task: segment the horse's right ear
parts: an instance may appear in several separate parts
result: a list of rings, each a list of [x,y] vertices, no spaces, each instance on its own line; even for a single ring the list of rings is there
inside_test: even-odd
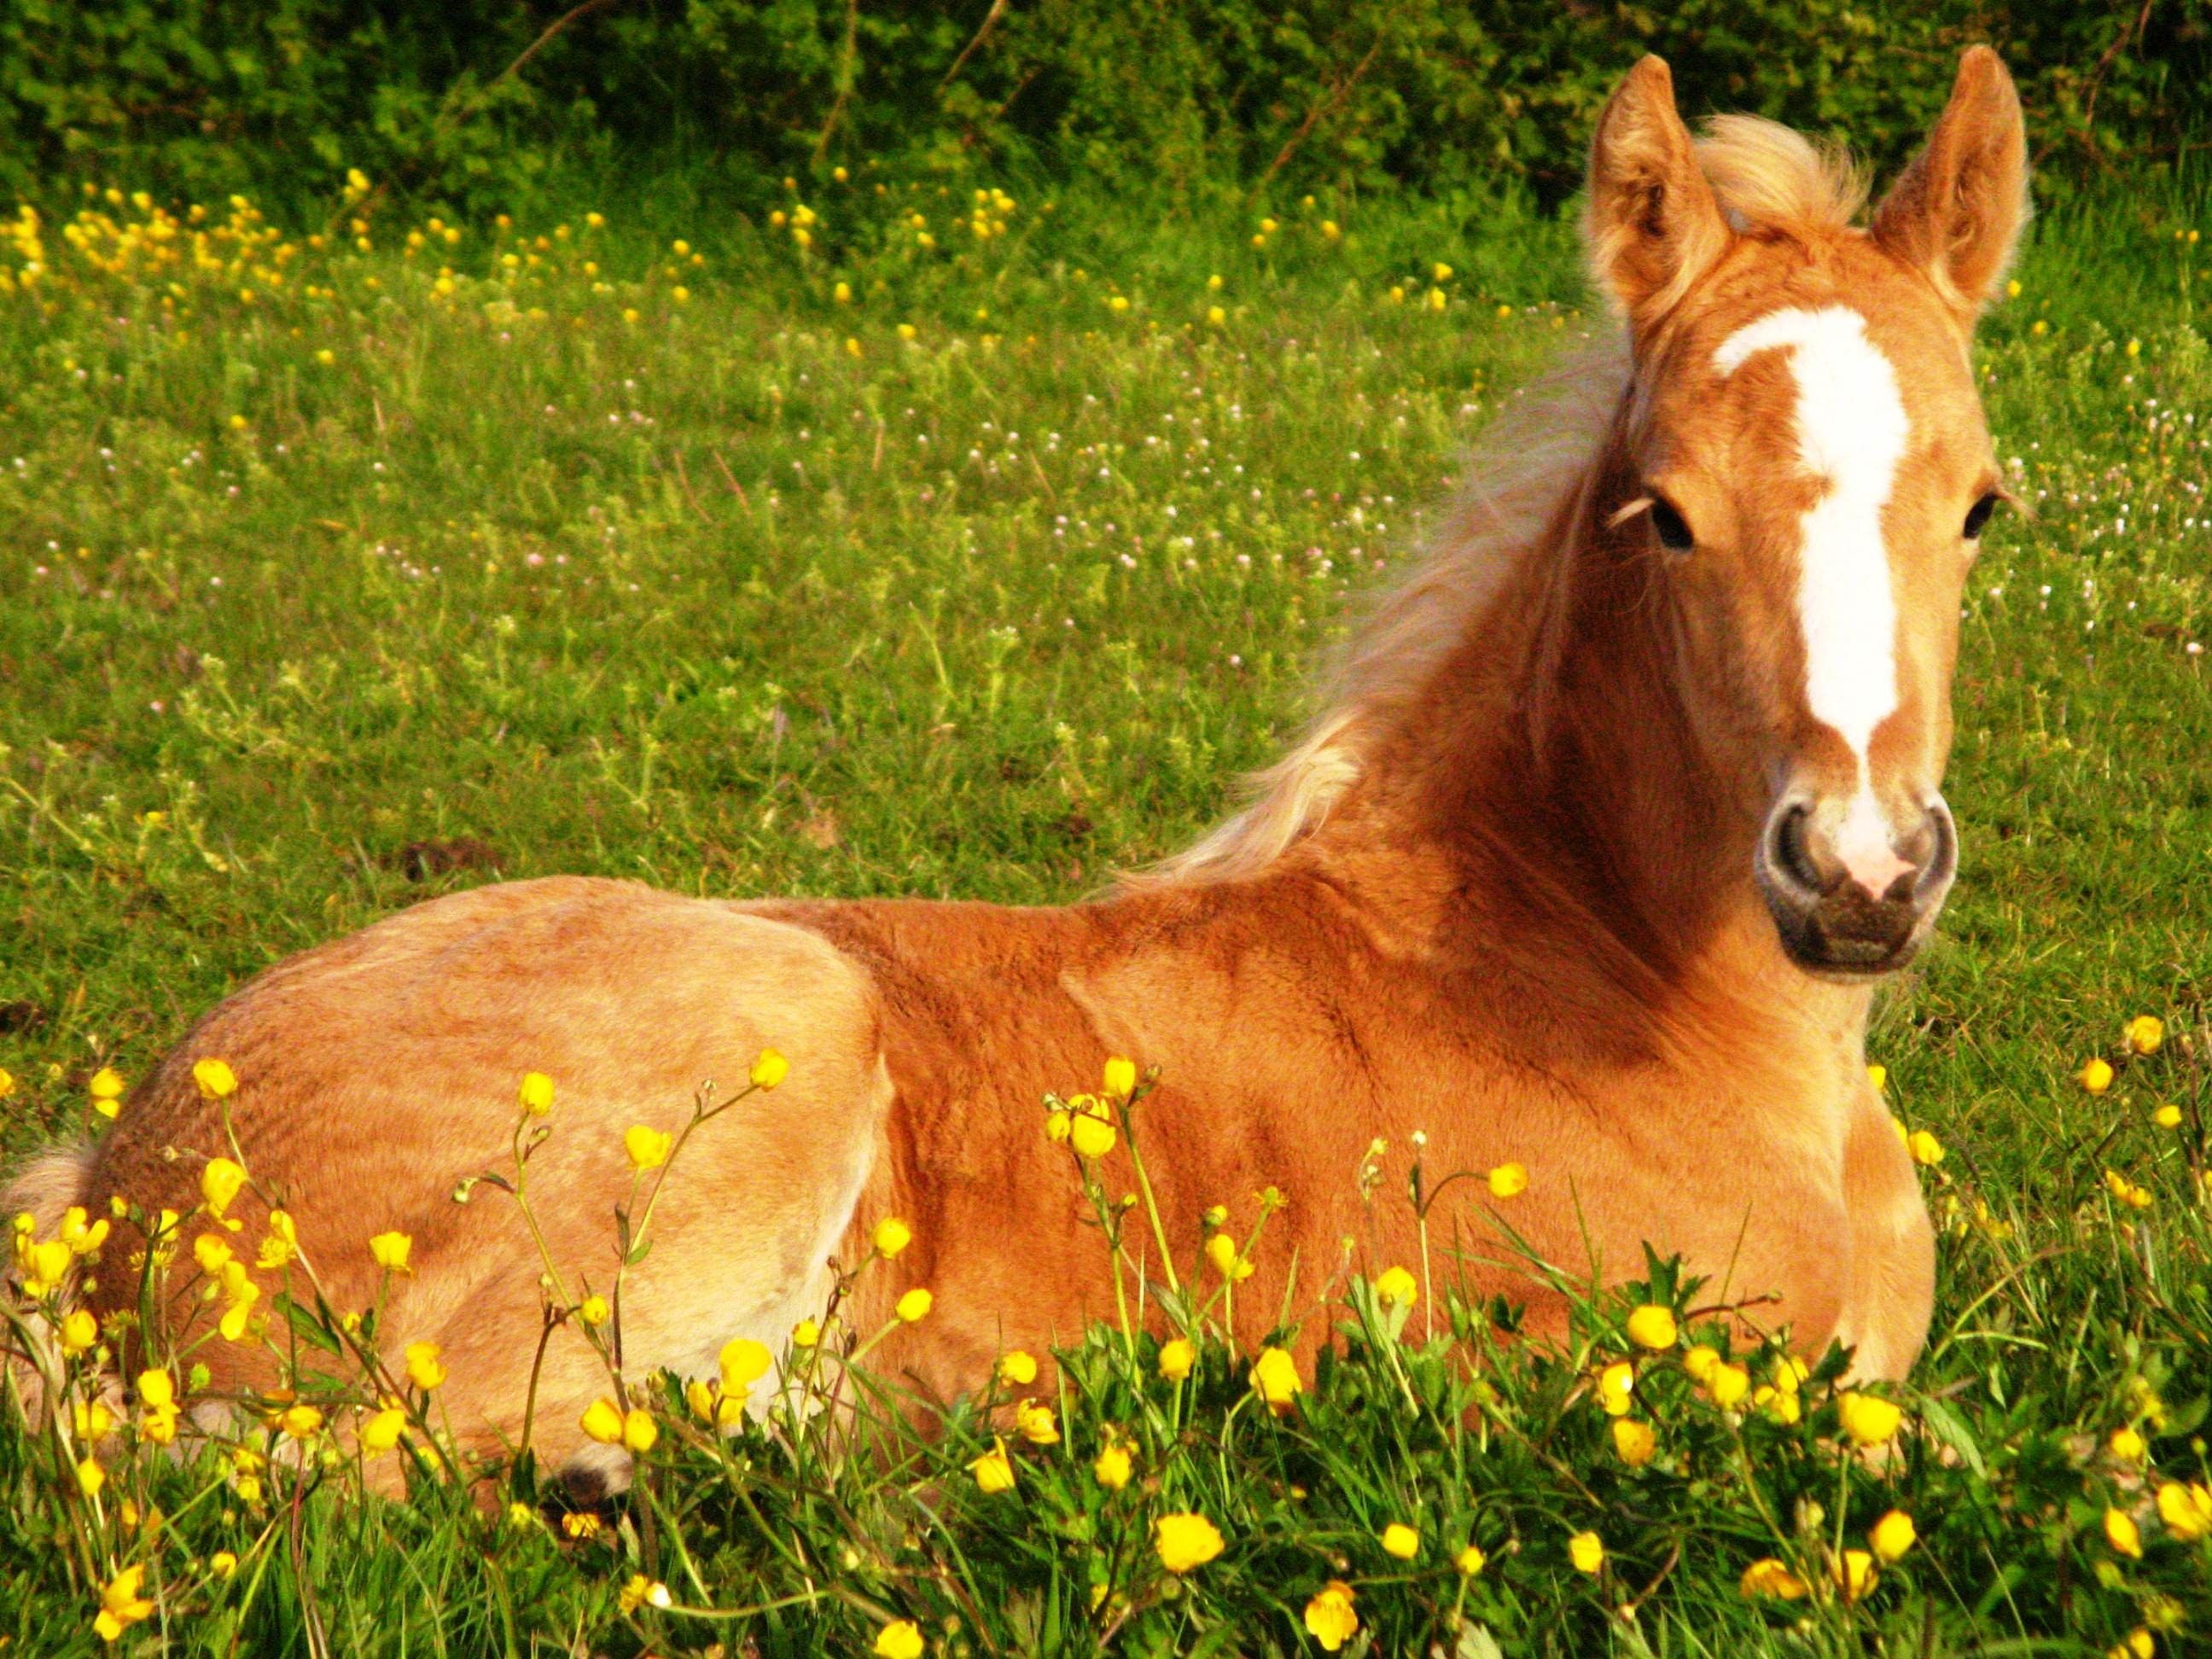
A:
[[[1599,119],[1590,155],[1585,240],[1594,274],[1638,333],[1666,314],[1726,250],[1730,234],[1696,156],[1693,143],[1676,109],[1668,66],[1660,58],[1647,55],[1632,69],[1612,95]]]
[[[1923,150],[1893,185],[1872,217],[1874,240],[1895,257],[1923,272],[1967,324],[1994,295],[2028,214],[2025,135],[2018,93],[2000,57],[1988,46],[1974,46],[1962,56],[1950,99]]]

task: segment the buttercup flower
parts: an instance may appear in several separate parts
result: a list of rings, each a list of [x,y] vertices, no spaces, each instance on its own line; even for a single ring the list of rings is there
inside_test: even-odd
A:
[[[1374,1291],[1378,1299],[1387,1304],[1411,1307],[1418,1298],[1418,1284],[1413,1273],[1403,1267],[1393,1267],[1384,1271],[1374,1282]]]
[[[1856,1602],[1872,1589],[1878,1577],[1878,1571],[1873,1557],[1868,1551],[1845,1550],[1833,1566],[1832,1576],[1846,1602]]]
[[[1127,1485],[1132,1475],[1132,1457],[1128,1449],[1118,1442],[1109,1442],[1101,1450],[1092,1465],[1094,1476],[1099,1486],[1109,1491],[1120,1491]]]
[[[1626,1330],[1631,1340],[1640,1347],[1654,1351],[1664,1350],[1674,1346],[1678,1339],[1678,1327],[1671,1308],[1656,1304],[1646,1304],[1633,1310],[1626,1322]]]
[[[205,1206],[210,1215],[220,1220],[246,1182],[246,1171],[241,1166],[227,1158],[217,1157],[209,1159],[202,1172],[201,1188]]]
[[[672,1596],[664,1583],[641,1574],[634,1574],[618,1594],[618,1604],[622,1612],[627,1613],[634,1612],[641,1606],[649,1605],[657,1608],[665,1608],[672,1604]]]
[[[146,1567],[142,1563],[125,1567],[101,1589],[100,1609],[94,1620],[95,1630],[105,1642],[115,1642],[130,1625],[145,1620],[154,1611],[154,1603],[138,1595]]]
[[[298,1439],[306,1439],[320,1429],[323,1419],[321,1412],[313,1407],[304,1404],[295,1404],[281,1413],[278,1419],[279,1425],[286,1434]]]
[[[2077,1074],[2078,1080],[2086,1091],[2099,1096],[2108,1090],[2114,1078],[2113,1067],[2100,1056],[2088,1060]]]
[[[61,1322],[58,1334],[59,1344],[64,1352],[73,1357],[87,1352],[97,1343],[99,1334],[97,1321],[89,1311],[79,1308],[66,1315]]]
[[[580,1426],[587,1437],[599,1443],[613,1445],[622,1443],[624,1429],[624,1413],[613,1401],[603,1397],[594,1401],[585,1411],[580,1419]]]
[[[1897,1561],[1912,1547],[1917,1540],[1917,1529],[1910,1515],[1904,1510],[1893,1509],[1879,1518],[1869,1530],[1868,1542],[1878,1561],[1887,1563]]]
[[[1905,1139],[1909,1155],[1917,1164],[1931,1167],[1943,1162],[1947,1152],[1936,1137],[1925,1129],[1911,1131]]]
[[[268,1218],[269,1233],[263,1240],[257,1254],[256,1265],[264,1269],[279,1269],[297,1257],[298,1249],[295,1224],[287,1211],[280,1208],[270,1210]]]
[[[605,1297],[597,1293],[588,1295],[578,1304],[577,1316],[580,1322],[587,1327],[595,1328],[605,1324],[611,1316],[611,1306]]]
[[[1765,1596],[1792,1601],[1805,1597],[1808,1588],[1784,1562],[1772,1557],[1756,1560],[1746,1568],[1739,1581],[1739,1593],[1747,1600]]]
[[[1204,1515],[1187,1512],[1165,1515],[1155,1522],[1155,1547],[1160,1561],[1168,1571],[1179,1576],[1191,1571],[1218,1557],[1224,1547],[1224,1540],[1217,1528]]]
[[[1858,1445],[1869,1448],[1883,1444],[1895,1435],[1902,1420],[1902,1411],[1895,1405],[1875,1395],[1852,1391],[1844,1393],[1838,1401],[1841,1425],[1847,1436]]]
[[[918,1626],[911,1620],[896,1620],[884,1625],[876,1637],[871,1651],[879,1659],[921,1659],[925,1651],[925,1642]]]
[[[641,1172],[658,1167],[665,1163],[673,1143],[674,1134],[641,1124],[632,1126],[623,1133],[623,1147],[633,1169]]]
[[[397,1446],[406,1427],[406,1414],[403,1409],[390,1407],[374,1413],[363,1422],[358,1432],[358,1442],[364,1453],[374,1455],[388,1453]]]
[[[425,1390],[432,1390],[441,1385],[447,1375],[447,1368],[441,1363],[441,1348],[440,1345],[428,1341],[416,1341],[407,1345],[404,1352],[405,1369],[410,1380],[417,1387]]]
[[[1355,1591],[1341,1580],[1332,1580],[1308,1601],[1304,1615],[1304,1626],[1324,1651],[1337,1652],[1358,1631],[1359,1622],[1353,1605]]]
[[[763,1049],[753,1063],[749,1073],[749,1080],[754,1086],[764,1090],[772,1090],[779,1085],[788,1073],[789,1062],[781,1053],[772,1048]]]
[[[917,1322],[929,1313],[933,1304],[933,1295],[929,1290],[918,1287],[908,1291],[901,1296],[895,1305],[896,1316],[902,1322],[910,1323]]]
[[[1568,1541],[1568,1550],[1571,1564],[1577,1571],[1593,1575],[1599,1571],[1605,1559],[1605,1551],[1598,1534],[1592,1531],[1582,1531],[1572,1535]]]
[[[2135,1054],[2146,1056],[2157,1053],[2163,1044],[2166,1026],[2161,1019],[2149,1015],[2139,1015],[2128,1021],[2124,1034],[2128,1048]]]
[[[88,1091],[94,1109],[102,1116],[112,1119],[118,1115],[120,1097],[126,1088],[125,1081],[112,1068],[102,1067],[89,1081]]]
[[[519,1103],[526,1113],[532,1116],[544,1116],[549,1113],[553,1103],[555,1089],[553,1079],[544,1073],[534,1071],[525,1073],[517,1092]]]
[[[635,1454],[642,1454],[650,1450],[657,1442],[659,1432],[657,1423],[648,1412],[640,1408],[632,1408],[624,1414],[621,1439],[625,1448]]]
[[[1381,1544],[1385,1553],[1400,1560],[1411,1560],[1416,1557],[1419,1549],[1419,1534],[1413,1527],[1402,1523],[1394,1522],[1385,1527],[1381,1535]]]
[[[1170,1340],[1163,1345],[1159,1352],[1158,1364],[1160,1374],[1168,1380],[1179,1382],[1188,1376],[1194,1364],[1195,1348],[1188,1340],[1178,1337]]]
[[[1618,1456],[1630,1468],[1640,1468],[1650,1462],[1656,1451],[1656,1432],[1650,1425],[1629,1417],[1622,1416],[1613,1419],[1611,1427],[1612,1437]]]
[[[1516,1162],[1510,1162],[1492,1168],[1488,1173],[1487,1182],[1492,1195],[1499,1200],[1509,1200],[1516,1197],[1526,1190],[1528,1182],[1528,1172],[1523,1165]]]
[[[1242,1256],[1233,1238],[1226,1232],[1216,1232],[1206,1241],[1205,1252],[1209,1261],[1221,1276],[1232,1283],[1239,1282],[1251,1276],[1255,1265]]]
[[[1103,1068],[1103,1086],[1104,1094],[1114,1098],[1126,1097],[1133,1092],[1138,1080],[1137,1068],[1133,1061],[1120,1056],[1108,1058]]]
[[[2117,1553],[2133,1559],[2141,1559],[2142,1553],[2140,1528],[2135,1520],[2126,1512],[2119,1509],[2108,1507],[2104,1513],[2102,1523],[2105,1535],[2111,1547]]]
[[[1045,1445],[1057,1443],[1060,1437],[1051,1407],[1025,1398],[1016,1408],[1016,1426],[1024,1437],[1033,1444]]]
[[[1079,1156],[1091,1159],[1103,1158],[1113,1150],[1117,1139],[1117,1132],[1113,1123],[1103,1115],[1088,1111],[1071,1115],[1068,1134],[1069,1143]]]
[[[1634,1367],[1627,1361],[1617,1361],[1605,1366],[1599,1375],[1596,1392],[1601,1407],[1607,1414],[1615,1417],[1625,1414],[1629,1408],[1635,1382]]]
[[[1025,1387],[1034,1382],[1038,1373],[1038,1367],[1034,1358],[1023,1350],[1012,1350],[1002,1356],[999,1363],[998,1374],[1001,1381],[1012,1386]]]
[[[388,1272],[398,1273],[410,1273],[410,1255],[411,1249],[411,1237],[403,1231],[391,1231],[373,1237],[368,1243],[373,1258],[379,1267]]]
[[[894,1259],[907,1249],[913,1237],[911,1231],[904,1222],[896,1218],[885,1218],[874,1230],[872,1240],[875,1251],[886,1260]]]
[[[1003,1439],[994,1439],[992,1449],[969,1462],[968,1467],[981,1490],[987,1494],[996,1494],[1012,1490],[1016,1485],[1016,1471],[1006,1453]]]
[[[1480,1574],[1486,1564],[1486,1553],[1474,1544],[1469,1543],[1454,1557],[1454,1567],[1462,1577],[1471,1578]]]
[[[199,1091],[204,1098],[212,1101],[226,1098],[236,1091],[239,1084],[232,1068],[220,1058],[206,1057],[197,1060],[191,1067],[191,1075]]]
[[[1294,1359],[1287,1351],[1277,1346],[1264,1347],[1251,1368],[1251,1384],[1273,1414],[1280,1416],[1290,1410],[1297,1395],[1304,1389]]]
[[[2156,1507],[2167,1533],[2179,1540],[2191,1543],[2212,1533],[2212,1488],[2202,1483],[2168,1482],[2159,1486],[2156,1496]]]
[[[722,1391],[728,1395],[747,1395],[752,1385],[769,1371],[774,1358],[767,1346],[751,1339],[738,1337],[724,1345],[718,1354],[718,1368]]]
[[[2115,1458],[2126,1462],[2140,1462],[2147,1455],[2148,1444],[2142,1434],[2131,1426],[2124,1425],[2113,1432],[2107,1443],[2108,1449]]]
[[[818,1322],[811,1318],[800,1320],[793,1328],[791,1337],[792,1346],[803,1350],[814,1348],[820,1340],[821,1328]]]

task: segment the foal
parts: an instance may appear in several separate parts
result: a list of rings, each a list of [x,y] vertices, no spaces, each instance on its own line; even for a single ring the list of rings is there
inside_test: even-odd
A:
[[[1504,1245],[1505,1225],[1570,1280],[1615,1280],[1640,1273],[1648,1243],[1813,1351],[1850,1344],[1860,1376],[1901,1377],[1925,1339],[1932,1237],[1911,1165],[1867,1073],[1862,1042],[1873,981],[1913,956],[1953,881],[1957,842],[1941,786],[1963,580],[2000,486],[1969,368],[1972,321],[1998,282],[2025,212],[2021,118],[2000,60],[1972,50],[1927,147],[1861,229],[1850,173],[1783,128],[1739,118],[1692,142],[1657,58],[1632,70],[1603,112],[1589,161],[1589,257],[1624,325],[1621,348],[1568,372],[1538,434],[1467,501],[1411,582],[1385,599],[1348,654],[1332,705],[1246,811],[1182,856],[1097,902],[1033,911],[953,902],[710,902],[589,878],[497,884],[428,902],[279,964],[210,1013],[132,1096],[107,1138],[34,1164],[7,1199],[51,1231],[63,1206],[126,1196],[190,1214],[227,1132],[191,1068],[220,1057],[240,1081],[225,1108],[257,1182],[280,1194],[340,1307],[376,1296],[371,1234],[411,1234],[413,1276],[394,1281],[382,1340],[441,1344],[450,1420],[478,1444],[515,1435],[538,1333],[540,1256],[509,1201],[454,1202],[456,1180],[507,1163],[519,1079],[547,1073],[556,1093],[531,1180],[548,1251],[568,1284],[607,1285],[628,1126],[676,1127],[705,1079],[734,1085],[764,1045],[789,1056],[789,1079],[699,1129],[623,1290],[627,1364],[708,1374],[733,1335],[781,1347],[884,1216],[911,1224],[914,1247],[863,1280],[856,1322],[872,1329],[902,1290],[930,1286],[936,1310],[885,1346],[881,1362],[941,1391],[980,1382],[1004,1347],[1070,1339],[1112,1304],[1106,1266],[1038,1107],[1042,1092],[1091,1085],[1109,1054],[1159,1072],[1139,1119],[1158,1206],[1182,1250],[1218,1202],[1244,1227],[1263,1186],[1285,1196],[1238,1308],[1249,1339],[1286,1305],[1286,1285],[1414,1259],[1409,1215],[1361,1203],[1353,1177],[1372,1139],[1425,1132],[1431,1170],[1525,1166],[1527,1190],[1509,1200],[1464,1182],[1436,1217],[1466,1290],[1524,1302],[1534,1329],[1559,1328],[1562,1302]],[[535,1418],[543,1455],[568,1456],[604,1373],[567,1328],[546,1352]],[[204,1348],[219,1388],[264,1380],[252,1343]],[[90,1305],[115,1313],[133,1275],[103,1272]],[[266,1214],[250,1190],[231,1209],[257,1240]],[[1125,1147],[1103,1160],[1111,1192],[1129,1182]],[[118,1223],[118,1261],[144,1243]]]

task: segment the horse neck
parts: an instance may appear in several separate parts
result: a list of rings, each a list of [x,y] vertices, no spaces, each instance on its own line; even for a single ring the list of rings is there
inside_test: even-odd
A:
[[[1455,939],[1493,960],[1500,951],[1577,1006],[1615,1007],[1628,1025],[1680,1031],[1688,1006],[1731,1005],[1762,1026],[1797,1013],[1846,1035],[1863,1024],[1866,993],[1820,986],[1787,963],[1752,881],[1753,853],[1765,805],[1755,757],[1715,753],[1716,723],[1685,705],[1688,679],[1674,659],[1684,644],[1649,550],[1597,522],[1596,503],[1632,494],[1619,451],[1609,445],[1563,504],[1548,531],[1371,751],[1367,775],[1316,846],[1316,855],[1416,935],[1449,951]]]

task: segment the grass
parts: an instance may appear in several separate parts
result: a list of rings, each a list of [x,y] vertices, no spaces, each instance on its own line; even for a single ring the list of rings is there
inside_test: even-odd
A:
[[[1589,329],[1564,230],[1505,208],[1464,222],[1418,204],[1290,204],[1277,224],[1156,222],[1110,204],[811,182],[809,224],[590,224],[457,227],[362,203],[312,242],[222,206],[167,235],[127,199],[16,230],[0,305],[0,1151],[97,1126],[88,1085],[102,1066],[138,1077],[204,1008],[270,962],[434,893],[494,878],[596,872],[710,895],[921,893],[1031,902],[1068,899],[1195,835],[1300,720],[1310,662],[1417,540],[1466,443],[1548,358]],[[1802,1405],[1719,1413],[1674,1351],[1639,1361],[1635,1408],[1660,1450],[1628,1468],[1592,1385],[1637,1299],[1687,1304],[1669,1273],[1588,1313],[1568,1356],[1497,1349],[1481,1311],[1347,1292],[1345,1350],[1284,1417],[1261,1408],[1242,1358],[1206,1339],[1191,1382],[1163,1383],[1155,1346],[1103,1327],[1066,1363],[1057,1446],[1021,1448],[1017,1492],[986,1497],[964,1468],[991,1443],[986,1399],[918,1433],[869,1377],[823,1363],[860,1412],[718,1444],[672,1394],[642,1491],[588,1531],[422,1480],[408,1504],[349,1500],[348,1468],[167,1462],[112,1439],[106,1498],[83,1501],[17,1413],[0,1403],[1,1655],[92,1652],[99,1584],[138,1559],[160,1610],[121,1644],[193,1653],[858,1652],[904,1617],[944,1651],[1280,1652],[1308,1646],[1307,1605],[1340,1579],[1376,1652],[2101,1654],[2133,1638],[2182,1653],[2212,1628],[2207,1550],[2156,1516],[2159,1483],[2203,1480],[2212,1349],[2203,1181],[2212,1044],[2212,710],[2199,644],[2212,639],[2212,365],[2198,306],[2203,209],[2112,194],[2044,222],[1979,349],[1994,428],[2037,515],[1994,530],[1967,601],[1952,784],[1967,860],[1939,945],[1882,1006],[1872,1047],[1900,1116],[1946,1149],[1924,1173],[1944,1238],[1938,1314],[1898,1456],[1875,1466],[1843,1453],[1831,1366],[1801,1383]],[[1921,1541],[1856,1601],[1829,1583],[1838,1555],[1892,1507],[1912,1514]],[[1220,1524],[1224,1555],[1179,1579],[1152,1554],[1151,1523],[1187,1508]],[[1109,1493],[1091,1472],[1107,1423],[1135,1448],[1132,1485]],[[1773,1557],[1811,1589],[1797,1601],[1740,1594],[1745,1566]],[[1612,1553],[1599,1573],[1577,1571],[1566,1540],[1593,1528]],[[2128,1054],[2124,1021],[2163,1019],[2158,1053]],[[2140,1516],[2141,1557],[2114,1546],[2106,1511]],[[1410,1563],[1380,1547],[1391,1520],[1420,1530]],[[679,1606],[622,1605],[638,1576]],[[2102,1093],[2076,1077],[2096,1054],[2118,1068]],[[1771,1389],[1777,1356],[1738,1356]]]

